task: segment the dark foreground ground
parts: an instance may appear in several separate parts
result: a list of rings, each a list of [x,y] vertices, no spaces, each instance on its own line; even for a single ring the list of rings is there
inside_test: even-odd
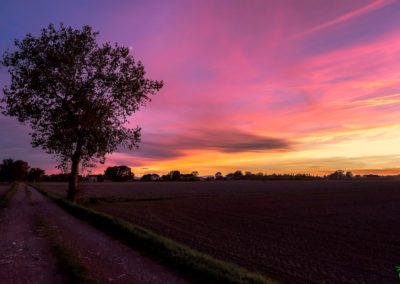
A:
[[[360,181],[327,181],[242,181],[158,183],[115,183],[85,184],[85,196],[100,197],[100,203],[89,205],[94,208],[136,223],[207,253],[228,260],[286,283],[400,283],[395,274],[394,266],[400,263],[400,182],[392,180]],[[65,184],[50,184],[46,186],[49,190],[59,192],[65,189]]]
[[[164,267],[88,224],[68,214],[51,201],[29,186],[19,184],[16,194],[11,198],[6,208],[0,208],[0,284],[36,284],[88,283],[111,284],[175,284],[188,282],[174,272]],[[75,266],[65,261],[65,254],[69,254]],[[58,245],[64,247],[54,252],[54,237]],[[53,232],[54,236],[49,240],[49,227]],[[87,273],[89,277],[82,281],[82,275]],[[80,276],[80,280],[77,280],[76,274]],[[83,273],[81,269],[88,270]],[[71,275],[75,275],[74,279]]]

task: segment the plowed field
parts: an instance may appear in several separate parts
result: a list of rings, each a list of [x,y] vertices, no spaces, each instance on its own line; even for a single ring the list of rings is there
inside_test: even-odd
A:
[[[85,184],[85,195],[100,198],[100,203],[89,205],[94,208],[143,226],[216,257],[228,260],[286,283],[399,283],[394,272],[394,266],[400,263],[400,182],[395,180],[378,180],[324,181],[231,181],[211,182],[107,183]],[[47,184],[46,189],[60,193],[66,189],[65,184]]]

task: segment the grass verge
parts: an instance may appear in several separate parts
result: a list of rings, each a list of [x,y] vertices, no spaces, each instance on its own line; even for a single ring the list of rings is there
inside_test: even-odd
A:
[[[90,275],[86,267],[82,263],[79,258],[77,254],[66,244],[58,238],[58,233],[41,215],[36,215],[35,218],[36,223],[39,227],[50,244],[53,253],[57,261],[57,265],[61,272],[66,278],[66,283],[73,284],[95,284],[97,283]]]
[[[0,208],[5,208],[10,200],[15,194],[18,188],[18,184],[17,183],[13,183],[10,187],[0,198]]]
[[[169,267],[182,273],[190,279],[197,283],[219,283],[262,284],[279,283],[276,281],[262,276],[262,275],[251,272],[235,264],[216,259],[210,256],[192,249],[186,246],[141,227],[107,214],[96,211],[70,202],[57,195],[48,192],[36,186],[32,186],[40,192],[52,199],[69,213],[95,226],[139,251]]]

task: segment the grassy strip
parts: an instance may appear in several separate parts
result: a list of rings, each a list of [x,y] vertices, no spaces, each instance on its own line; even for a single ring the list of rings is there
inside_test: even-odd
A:
[[[225,261],[219,260],[159,235],[146,229],[112,216],[78,205],[72,203],[58,196],[43,190],[35,186],[41,193],[51,198],[58,204],[68,212],[77,217],[86,221],[140,251],[165,265],[177,270],[199,283],[250,283],[254,284],[279,283],[271,279],[268,279],[258,274],[249,271],[237,265]]]
[[[16,193],[18,188],[18,184],[17,183],[13,183],[7,191],[1,196],[0,201],[0,208],[5,208],[10,200],[15,194]]]
[[[58,235],[56,230],[40,215],[36,215],[35,218],[37,225],[41,228],[43,233],[50,243],[51,249],[53,253],[57,260],[57,265],[61,272],[66,278],[66,283],[75,284],[95,284],[97,283],[90,275],[86,267],[83,265],[78,256],[71,248],[57,237]]]

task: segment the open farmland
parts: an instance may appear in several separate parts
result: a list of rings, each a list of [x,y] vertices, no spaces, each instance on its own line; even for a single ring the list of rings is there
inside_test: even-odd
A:
[[[400,182],[395,180],[373,180],[323,181],[270,181],[266,182],[248,181],[195,182],[111,183],[84,184],[86,197],[96,197],[100,202],[89,205],[96,209],[122,218],[143,226],[209,254],[237,263],[250,269],[288,283],[397,283],[393,265],[400,264]],[[66,184],[43,184],[47,190],[65,194]]]

